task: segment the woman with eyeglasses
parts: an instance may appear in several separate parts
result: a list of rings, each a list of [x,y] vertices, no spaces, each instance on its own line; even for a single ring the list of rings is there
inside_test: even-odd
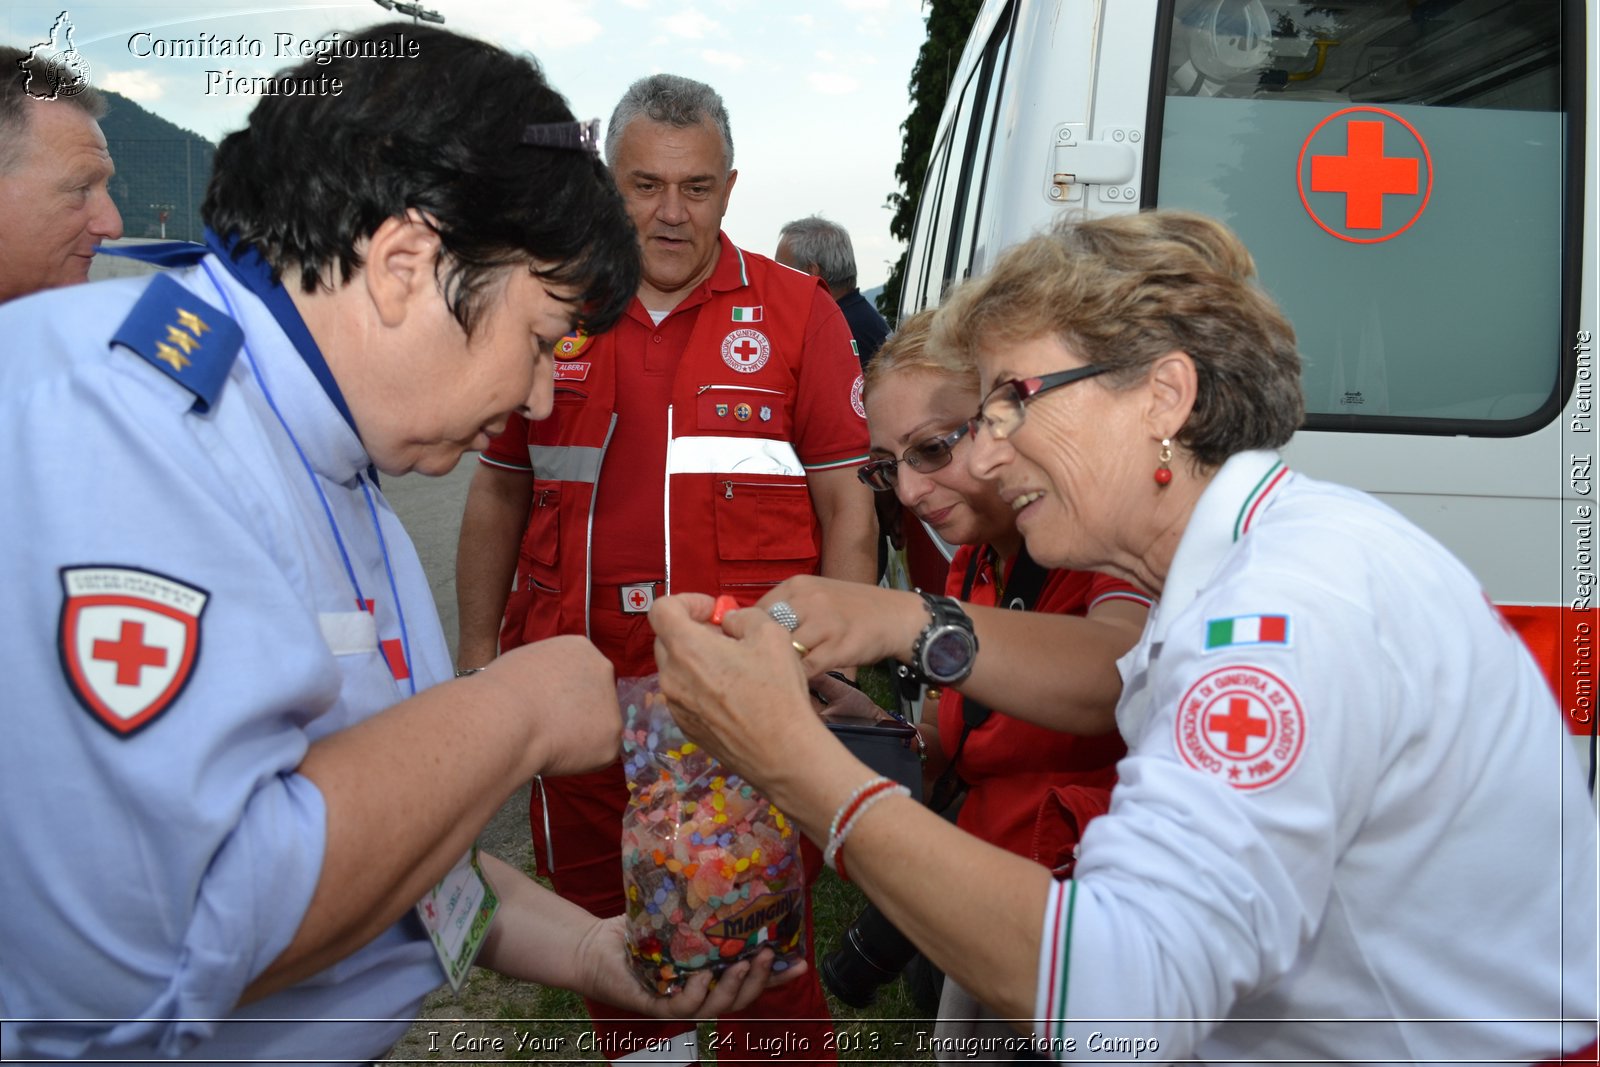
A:
[[[1046,564],[1098,568],[1136,582],[1160,597],[1139,643],[1122,661],[1117,726],[1129,745],[1109,811],[1087,829],[1072,878],[1064,882],[958,831],[881,785],[807,713],[803,675],[785,632],[760,611],[731,612],[712,628],[706,602],[677,596],[654,606],[663,687],[686,731],[764,791],[940,967],[1012,1019],[1031,1019],[1036,1046],[1062,1059],[1117,1053],[1148,1061],[1528,1063],[1596,1054],[1596,814],[1552,694],[1539,668],[1466,567],[1403,517],[1369,496],[1290,471],[1279,453],[1303,419],[1294,331],[1255,280],[1250,254],[1222,225],[1194,214],[1158,212],[1068,224],[1004,252],[990,273],[956,289],[937,314],[934,341],[976,354],[985,389],[971,444],[973,469],[995,481],[1034,557]]]
[[[935,722],[917,724],[927,758],[928,804],[940,811],[964,788],[956,825],[984,840],[1065,874],[1084,826],[1108,806],[1117,761],[1126,751],[1112,716],[1119,687],[1114,663],[1138,638],[1150,605],[1150,597],[1122,579],[1085,571],[1044,568],[1028,557],[1011,508],[993,485],[969,470],[968,426],[979,401],[978,367],[965,352],[928,343],[932,311],[908,318],[880,349],[866,369],[864,394],[872,458],[860,471],[860,479],[876,492],[889,493],[957,550],[941,598],[808,576],[788,580],[761,599],[760,608],[786,603],[795,622],[790,639],[806,647],[810,667],[851,666],[897,656],[918,680],[941,681]],[[937,610],[973,627],[974,648],[983,652],[964,663],[971,676],[956,679],[962,665],[948,664],[938,680],[919,670],[914,650]],[[1038,692],[1023,699],[1050,719],[1072,706],[1103,722],[1092,737],[1063,733],[1004,713],[1023,678],[1035,679]],[[986,1014],[980,1002],[948,980],[940,1006],[940,1035],[953,1034],[956,1020],[975,1022]],[[981,1033],[980,1026],[963,1026],[963,1033]]]
[[[867,367],[864,394],[871,440],[871,461],[860,470],[860,479],[876,492],[893,493],[906,508],[957,549],[941,597],[800,575],[763,596],[759,608],[787,605],[792,641],[808,649],[803,661],[812,672],[898,658],[909,676],[939,689],[937,724],[918,725],[928,758],[929,780],[945,784],[932,799],[943,802],[958,783],[968,787],[958,824],[1011,851],[1056,866],[1068,861],[1077,836],[1071,825],[1102,811],[1123,747],[1112,717],[1120,685],[1114,661],[1136,642],[1150,605],[1150,597],[1124,580],[1090,572],[1045,568],[1028,557],[1011,508],[993,485],[969,470],[968,426],[979,399],[977,366],[964,353],[928,343],[933,312],[921,312],[901,325]],[[918,659],[915,650],[942,612],[956,628],[972,627],[972,656],[959,640],[948,641],[946,661]],[[1069,735],[989,709],[1029,706],[1046,722],[1068,715],[1093,728]],[[1042,802],[1061,815],[1077,816],[1036,840]]]

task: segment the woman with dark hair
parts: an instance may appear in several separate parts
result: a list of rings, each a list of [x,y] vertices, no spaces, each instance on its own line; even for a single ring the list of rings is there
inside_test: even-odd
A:
[[[671,999],[648,994],[628,969],[620,919],[603,921],[472,846],[482,825],[530,777],[587,771],[617,758],[621,724],[610,667],[585,640],[568,636],[516,651],[457,682],[423,566],[379,486],[379,475],[447,471],[518,411],[537,419],[551,410],[554,344],[577,325],[607,329],[639,283],[638,242],[592,137],[529,61],[445,31],[394,23],[343,39],[352,49],[287,73],[340,87],[326,96],[267,96],[219,150],[205,208],[207,244],[142,246],[170,271],[35,294],[0,307],[8,354],[0,363],[0,430],[7,453],[0,633],[14,656],[0,750],[0,957],[0,1045],[13,1056],[89,1060],[364,1062],[384,1056],[430,991],[479,962],[517,978],[576,989],[637,1011],[685,1019],[750,1004],[771,969],[770,951],[729,968],[716,990],[700,975]],[[415,47],[404,55],[361,56],[399,39]]]
[[[1129,745],[1109,811],[1086,830],[1072,879],[1064,881],[946,826],[843,753],[810,712],[791,635],[760,611],[731,612],[711,628],[709,603],[688,596],[658,602],[653,613],[664,687],[686,731],[765,791],[935,963],[1010,1019],[1035,1019],[1033,1047],[1049,1056],[1132,1054],[1146,1060],[1452,1062],[1535,1062],[1592,1043],[1596,1013],[1595,814],[1542,672],[1462,565],[1407,521],[1370,497],[1291,472],[1278,453],[1302,421],[1298,356],[1291,327],[1255,282],[1251,257],[1224,226],[1192,214],[1154,212],[1069,224],[1005,252],[989,274],[957,288],[937,314],[934,340],[975,354],[986,391],[972,424],[971,469],[996,484],[1036,560],[1118,574],[1160,597],[1139,644],[1117,664],[1125,683],[1114,721]],[[1074,712],[1054,724],[1084,730],[1107,726],[1106,716]]]

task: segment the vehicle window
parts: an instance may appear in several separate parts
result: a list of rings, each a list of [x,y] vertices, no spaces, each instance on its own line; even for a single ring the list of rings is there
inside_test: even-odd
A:
[[[937,143],[931,155],[927,174],[919,202],[916,222],[909,247],[914,251],[920,248],[922,254],[908,257],[907,275],[902,292],[911,297],[911,303],[903,306],[913,310],[927,306],[930,278],[934,280],[935,296],[938,296],[938,273],[930,269],[933,241],[923,241],[923,235],[927,234],[941,197],[949,157],[950,141],[948,136]]]
[[[1557,394],[1565,351],[1564,282],[1575,282],[1578,233],[1563,221],[1571,152],[1563,95],[1564,20],[1583,19],[1583,5],[1507,0],[1343,0],[1327,3],[1275,3],[1270,0],[1179,0],[1170,7],[1158,171],[1159,205],[1199,210],[1228,222],[1249,245],[1263,281],[1294,322],[1303,356],[1309,428],[1499,435],[1529,432],[1554,418],[1565,398]]]
[[[983,206],[991,147],[998,118],[999,103],[1009,55],[1013,4],[1001,17],[987,44],[979,75],[979,114],[972,131],[972,148],[966,154],[962,177],[962,219],[958,231],[947,281],[968,278],[975,250]]]
[[[932,225],[927,283],[932,292],[924,292],[924,302],[938,302],[948,279],[949,253],[953,240],[959,240],[953,231],[962,186],[960,168],[963,160],[973,118],[975,98],[974,87],[981,65],[962,86],[954,122],[950,128],[948,141],[941,146],[940,189],[931,221]]]

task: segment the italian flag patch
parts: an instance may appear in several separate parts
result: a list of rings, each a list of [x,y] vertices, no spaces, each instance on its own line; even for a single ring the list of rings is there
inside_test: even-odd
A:
[[[1281,615],[1253,615],[1207,620],[1204,649],[1208,651],[1245,645],[1275,644],[1287,646],[1289,642],[1289,617]]]
[[[759,322],[763,320],[763,306],[741,307],[732,307],[731,317],[733,322]]]

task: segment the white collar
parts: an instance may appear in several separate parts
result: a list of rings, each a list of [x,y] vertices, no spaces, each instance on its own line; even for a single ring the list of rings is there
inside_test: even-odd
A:
[[[1151,642],[1162,643],[1171,620],[1181,614],[1204,589],[1238,541],[1249,532],[1289,477],[1290,471],[1276,449],[1241,452],[1228,458],[1199,498],[1184,531],[1150,621]]]

